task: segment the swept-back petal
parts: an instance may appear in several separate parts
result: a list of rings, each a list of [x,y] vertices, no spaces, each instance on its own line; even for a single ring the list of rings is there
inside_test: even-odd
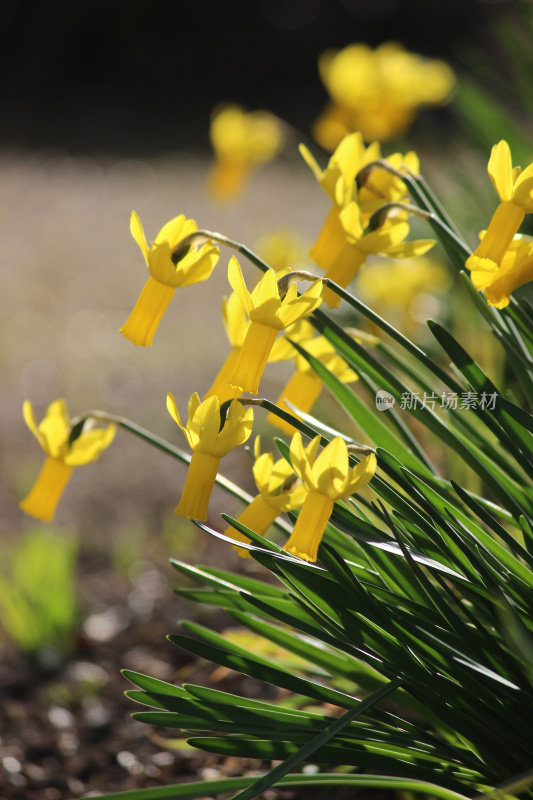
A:
[[[245,409],[241,403],[237,400],[233,400],[230,405],[227,417],[223,427],[218,436],[214,452],[220,457],[227,454],[231,450],[245,442],[249,437],[252,431],[253,423],[253,408],[249,407]]]
[[[59,399],[50,404],[47,410],[45,417],[38,426],[38,428],[45,441],[45,452],[53,458],[59,458],[64,454],[70,430],[70,424],[67,412],[66,404],[63,399]]]
[[[193,450],[197,450],[201,452],[207,452],[216,455],[216,445],[220,427],[220,402],[218,396],[214,395],[197,404],[193,412],[190,402],[189,407],[189,418],[187,427],[191,436]]]
[[[312,470],[312,464],[315,458],[320,442],[320,436],[317,435],[310,443],[307,448],[304,449],[300,432],[296,431],[291,441],[290,450],[290,456],[292,465],[294,470],[309,490],[314,489]]]
[[[321,304],[325,291],[325,287],[321,279],[317,279],[306,292],[299,296],[294,296],[294,293],[291,294],[290,289],[285,298],[278,313],[278,317],[285,328],[313,312]],[[293,285],[294,289],[296,293],[296,286]]]
[[[510,149],[508,144],[505,140],[501,140],[498,144],[494,145],[492,149],[488,164],[488,174],[502,202],[510,200],[513,195],[513,182],[512,165]]]
[[[166,401],[167,410],[184,434],[187,439],[189,445],[192,449],[192,444],[191,437],[186,427],[183,423],[180,416],[175,399],[172,393],[168,391]]]
[[[242,346],[249,324],[242,301],[236,292],[232,292],[229,298],[224,297],[222,301],[222,316],[224,325],[229,342],[234,348]]]
[[[515,182],[513,194],[513,200],[527,211],[529,212],[533,211],[533,163],[522,171]]]
[[[219,248],[208,245],[204,245],[200,250],[194,251],[186,256],[183,260],[178,263],[172,283],[173,286],[185,287],[193,284],[202,282],[208,279],[217,263],[219,258]]]
[[[104,428],[97,428],[82,434],[73,443],[69,451],[63,459],[65,464],[72,467],[80,466],[91,462],[95,460],[100,456],[101,452],[109,446],[113,440],[116,432],[116,426],[112,424]]]
[[[335,437],[322,451],[317,457],[312,469],[313,479],[314,484],[319,492],[334,499],[342,496],[346,487],[349,468],[348,455],[345,441],[340,437]]]
[[[358,205],[355,201],[352,201],[344,208],[339,212],[339,220],[346,235],[350,239],[358,241],[363,236],[363,229],[361,219],[361,211]]]
[[[397,246],[405,239],[409,232],[409,224],[405,220],[399,219],[395,219],[389,221],[379,228],[374,231],[367,232],[361,239],[359,243],[359,248],[368,254],[389,253],[391,247]]]
[[[299,151],[306,163],[310,168],[316,180],[320,183],[322,176],[323,172],[320,168],[316,160],[310,151],[305,144],[301,143],[299,146]]]
[[[376,471],[377,463],[376,456],[372,453],[367,456],[358,464],[350,469],[344,497],[346,497],[356,492],[370,481]]]
[[[42,448],[45,449],[46,445],[46,441],[40,432],[35,421],[32,404],[29,400],[25,400],[23,404],[23,417],[29,429],[37,439]]]
[[[272,270],[268,270],[263,275],[251,293],[251,301],[254,309],[259,309],[262,307],[268,307],[272,311],[275,305],[279,306],[281,302],[280,300],[277,281],[280,276]]]
[[[228,266],[228,278],[230,285],[240,299],[247,314],[249,315],[253,307],[249,291],[246,286],[238,260],[233,255],[230,259]]]
[[[274,463],[273,455],[269,451],[257,457],[253,466],[253,473],[256,484],[259,491],[268,493],[270,490],[270,481],[272,474]],[[285,462],[289,468],[289,472],[292,471],[289,465]]]
[[[174,286],[179,285],[181,275],[177,274],[177,269],[171,259],[171,249],[168,241],[163,241],[158,243],[154,243],[149,256],[149,270],[152,277],[160,283],[170,286]],[[176,282],[177,275],[178,281]]]
[[[155,238],[154,245],[158,245],[163,242],[167,242],[171,248],[175,247],[188,233],[194,232],[197,228],[196,223],[192,220],[187,220],[185,215],[181,214],[166,223],[161,229]],[[187,222],[189,223],[187,232],[183,231]]]
[[[135,211],[132,211],[130,218],[130,231],[134,239],[140,248],[148,266],[149,263],[149,253],[150,251],[146,239],[142,225],[138,216]]]
[[[424,254],[434,246],[436,240],[428,239],[405,241],[387,248],[387,255],[397,258],[408,258],[412,256]]]

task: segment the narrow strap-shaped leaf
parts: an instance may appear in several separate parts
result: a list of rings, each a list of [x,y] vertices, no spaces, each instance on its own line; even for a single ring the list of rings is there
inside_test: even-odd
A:
[[[522,428],[506,411],[501,405],[499,400],[501,393],[462,346],[457,341],[452,335],[436,322],[428,319],[428,326],[439,343],[468,381],[475,392],[483,397],[491,395],[495,397],[494,409],[482,408],[480,417],[490,430],[498,436],[502,443],[506,443],[520,463],[525,466],[523,462],[524,457],[529,460],[530,474],[533,473],[533,439],[530,433]],[[508,400],[507,407],[511,405]]]
[[[226,641],[223,649],[183,635],[171,635],[168,637],[171,642],[213,662],[274,685],[283,687],[307,697],[313,698],[322,702],[328,702],[341,707],[351,708],[357,699],[346,694],[320,685],[312,681],[297,677],[266,662],[250,656],[238,655],[229,648]]]
[[[354,707],[348,710],[339,717],[335,719],[319,734],[300,748],[297,753],[292,754],[282,763],[273,768],[270,772],[256,780],[253,784],[234,796],[233,800],[249,800],[267,789],[293,769],[306,760],[315,752],[338,734],[352,721],[363,714],[368,709],[399,687],[402,683],[402,679],[396,679],[377,690]]]
[[[302,786],[312,787],[344,787],[382,789],[392,791],[414,792],[441,800],[470,800],[469,797],[432,782],[402,777],[374,775],[347,775],[336,773],[323,773],[316,775],[298,774],[282,776],[277,783],[286,788]],[[142,789],[99,795],[99,800],[194,800],[208,796],[241,790],[258,779],[251,777],[221,778],[221,779]]]

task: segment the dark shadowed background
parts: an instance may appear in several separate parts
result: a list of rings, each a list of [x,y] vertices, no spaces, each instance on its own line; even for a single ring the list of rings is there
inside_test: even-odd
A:
[[[2,120],[0,143],[25,147],[63,146],[73,151],[93,150],[154,153],[183,148],[204,148],[208,146],[207,129],[210,112],[216,104],[230,99],[250,108],[266,107],[305,132],[327,99],[316,70],[317,56],[326,48],[340,48],[357,40],[374,46],[392,39],[415,51],[465,64],[477,47],[499,58],[494,26],[502,15],[511,15],[527,4],[508,0],[447,0],[443,2],[417,0],[256,0],[246,3],[125,0],[84,0],[37,3],[26,0],[4,0],[0,14],[1,45],[0,50]]]

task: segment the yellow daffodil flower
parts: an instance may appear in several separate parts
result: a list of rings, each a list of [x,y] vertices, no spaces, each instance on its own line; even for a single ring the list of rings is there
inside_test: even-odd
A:
[[[115,436],[115,425],[84,431],[69,445],[71,426],[64,400],[60,399],[50,403],[44,418],[37,427],[35,421],[31,401],[25,401],[23,405],[23,416],[28,427],[37,439],[46,454],[46,458],[40,473],[32,489],[25,499],[20,503],[20,507],[27,513],[46,522],[53,518],[57,505],[74,468],[88,463],[97,459],[102,451],[109,446]]]
[[[507,250],[524,219],[525,214],[533,212],[533,162],[522,173],[519,166],[513,168],[509,146],[505,140],[501,140],[492,150],[488,165],[488,173],[499,197],[500,202],[479,245],[466,262],[467,268],[472,271],[496,271],[501,264]]]
[[[434,245],[433,239],[404,242],[409,230],[409,225],[402,214],[385,220],[383,224],[374,231],[363,228],[362,212],[357,203],[352,202],[340,210],[333,206],[315,243],[309,251],[309,255],[318,266],[325,270],[325,276],[345,289],[363,265],[369,255],[386,255],[396,258],[403,258],[424,253]],[[340,299],[332,290],[326,290],[325,301],[331,308],[339,305]]]
[[[363,44],[351,45],[337,52],[333,51],[324,53],[319,60],[319,72],[333,102],[315,123],[313,130],[314,137],[325,149],[331,152],[345,134],[355,130],[360,131],[367,142],[376,139],[382,141],[403,134],[409,127],[420,105],[433,105],[447,102],[455,81],[454,73],[446,63],[436,60],[429,60],[405,50],[396,43],[384,43],[375,50]]]
[[[240,193],[250,173],[255,166],[273,160],[281,151],[284,141],[283,126],[279,119],[269,112],[263,111],[245,112],[240,107],[231,105],[221,109],[212,119],[210,130],[210,138],[216,157],[216,161],[211,171],[209,182],[210,188],[214,196],[219,199],[230,199]]]
[[[322,390],[322,381],[304,357],[298,353],[294,358],[297,370],[291,377],[276,401],[277,406],[294,415],[299,416],[288,404],[289,402],[302,412],[309,412]],[[326,338],[321,335],[310,339],[304,343],[305,350],[318,359],[343,382],[347,383],[358,380],[356,373],[348,367],[346,363]],[[295,427],[283,420],[275,414],[271,413],[267,417],[267,421],[279,428],[289,435],[294,435]]]
[[[253,474],[259,493],[237,518],[242,524],[261,535],[263,535],[279,514],[302,506],[308,491],[299,481],[292,468],[284,458],[274,461],[271,453],[260,454],[258,436],[254,449],[255,459],[253,469]],[[250,539],[230,526],[223,532],[228,536],[240,542],[249,543]],[[241,557],[249,557],[249,551],[235,544],[234,548]]]
[[[322,300],[323,286],[320,280],[315,281],[310,288],[299,296],[297,290],[296,284],[291,284],[285,296],[281,298],[278,284],[279,274],[271,270],[265,273],[251,293],[247,289],[237,258],[232,257],[229,264],[228,275],[230,284],[241,300],[251,321],[236,364],[230,382],[244,391],[256,394],[263,371],[271,352],[278,333],[313,312],[320,304]]]
[[[192,456],[180,501],[175,510],[175,514],[200,520],[206,520],[209,500],[218,470],[220,459],[230,451],[246,441],[251,434],[253,422],[253,408],[245,409],[237,399],[232,401],[226,418],[221,427],[220,402],[217,396],[212,396],[202,402],[196,392],[189,399],[187,424],[183,426],[173,394],[167,393],[167,409],[184,434],[192,451]]]
[[[242,301],[234,291],[228,298],[223,298],[222,305],[222,315],[224,327],[229,341],[232,347],[230,352],[209,389],[205,394],[204,399],[214,395],[218,396],[220,403],[233,398],[238,398],[242,393],[242,389],[231,384],[229,380],[233,373],[249,327],[251,323],[247,316]],[[280,337],[275,340],[267,362],[277,362],[290,359],[294,355],[294,350],[285,337]],[[286,333],[289,338],[298,342],[304,341],[314,335],[314,330],[311,326],[304,328],[305,321],[295,323],[287,329]]]
[[[137,215],[133,210],[130,221],[130,231],[142,252],[149,270],[149,277],[126,323],[121,327],[120,332],[136,345],[150,346],[161,319],[176,289],[204,281],[209,277],[219,258],[219,249],[208,242],[198,247],[187,248],[176,264],[172,259],[181,241],[197,230],[196,222],[181,215],[166,223],[156,237],[150,249],[148,246],[142,226]]]
[[[497,270],[478,268],[472,270],[471,277],[473,284],[479,291],[483,291],[485,298],[489,304],[497,308],[503,308],[509,304],[511,295],[514,290],[527,283],[533,281],[533,239],[529,237],[518,237],[513,240],[504,254],[500,266]]]
[[[407,188],[405,182],[399,177],[377,165],[368,169],[358,190],[356,183],[356,178],[366,165],[381,159],[380,145],[376,141],[366,149],[361,134],[357,132],[348,135],[343,138],[332,155],[325,170],[321,169],[306,146],[300,144],[300,152],[320,185],[333,202],[338,211],[355,200],[361,211],[361,219],[365,223],[373,212],[387,203],[407,200]],[[382,160],[391,164],[396,170],[417,174],[419,170],[419,160],[415,152],[411,151],[404,155],[395,153]]]
[[[355,179],[357,174],[366,164],[381,158],[379,143],[375,142],[366,148],[361,133],[355,132],[344,137],[337,146],[324,170],[320,168],[314,157],[306,146],[301,144],[299,148],[301,154],[321,187],[335,204],[340,207],[355,199],[356,193]]]
[[[327,523],[333,510],[335,500],[345,499],[367,484],[374,475],[377,464],[375,455],[371,453],[355,466],[350,469],[346,442],[338,436],[330,442],[317,457],[320,436],[316,436],[305,449],[303,445],[300,433],[296,432],[293,437],[290,448],[290,456],[293,468],[307,490],[308,494],[299,513],[295,528],[283,549],[307,561],[316,562],[318,548]]]

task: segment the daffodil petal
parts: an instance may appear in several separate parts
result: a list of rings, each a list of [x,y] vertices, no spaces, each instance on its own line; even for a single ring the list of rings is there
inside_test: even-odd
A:
[[[233,255],[230,259],[228,266],[228,278],[230,285],[240,299],[247,314],[249,314],[252,309],[252,305],[251,298],[245,283],[239,263]]]
[[[181,214],[166,223],[156,236],[154,241],[154,245],[158,245],[165,242],[172,248],[176,246],[187,234],[194,232],[197,228],[196,223],[192,220],[186,220],[185,215]],[[187,230],[184,229],[187,222]]]
[[[23,404],[23,417],[27,426],[36,438],[43,449],[45,449],[46,441],[38,429],[34,416],[32,404],[29,400],[25,400]]]
[[[335,437],[322,451],[316,459],[312,468],[313,483],[317,491],[334,499],[341,497],[345,489],[348,475],[348,456],[346,444],[340,437]]]
[[[488,164],[488,174],[502,202],[511,200],[513,195],[513,184],[512,165],[510,149],[508,143],[502,139],[499,143],[493,146]]]
[[[45,451],[53,458],[59,458],[64,454],[70,430],[70,423],[68,418],[66,404],[63,399],[59,399],[50,404],[44,418],[38,426],[39,431],[46,442]]]
[[[367,456],[358,464],[350,469],[346,490],[346,496],[353,494],[369,482],[374,475],[377,467],[377,460],[375,455],[372,453]]]
[[[135,211],[132,211],[130,218],[130,231],[132,236],[141,250],[148,266],[149,263],[149,253],[150,251],[146,239],[142,225],[138,216]]]
[[[74,441],[64,459],[64,463],[69,466],[74,467],[80,466],[91,462],[97,459],[103,450],[107,448],[113,440],[116,432],[116,426],[112,424],[105,428],[98,428],[83,433]]]
[[[301,143],[299,146],[299,151],[304,160],[311,170],[316,180],[320,183],[322,176],[322,171],[319,166],[316,160],[309,150],[306,145]]]

